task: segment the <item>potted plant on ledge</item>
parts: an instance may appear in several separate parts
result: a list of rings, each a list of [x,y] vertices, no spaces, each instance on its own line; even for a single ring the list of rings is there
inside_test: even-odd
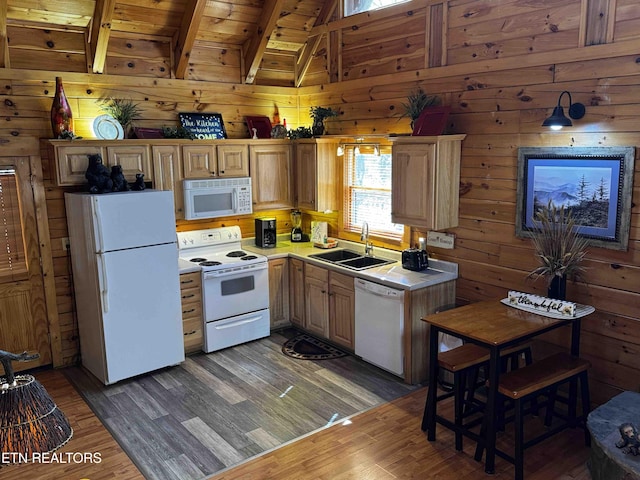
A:
[[[317,106],[310,108],[310,115],[313,120],[312,128],[312,132],[314,136],[320,136],[324,134],[325,127],[323,122],[327,118],[334,117],[338,116],[339,112],[334,110],[329,107],[321,107]]]
[[[403,110],[400,114],[400,118],[409,117],[411,120],[411,130],[413,130],[417,119],[418,119],[425,108],[432,106],[436,106],[440,104],[440,100],[438,96],[428,94],[421,88],[419,88],[407,96],[407,101],[401,104]]]
[[[581,263],[585,256],[588,243],[587,239],[577,234],[575,228],[575,222],[570,211],[565,210],[564,206],[557,207],[550,202],[534,215],[539,225],[533,232],[532,240],[536,253],[541,265],[528,274],[527,278],[538,278],[543,277],[547,280],[548,288],[548,297],[562,300],[566,300],[566,278],[580,279],[585,270]]]

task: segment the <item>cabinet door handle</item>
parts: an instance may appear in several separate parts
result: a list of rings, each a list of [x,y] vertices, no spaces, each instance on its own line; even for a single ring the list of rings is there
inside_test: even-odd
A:
[[[224,174],[225,173],[223,169],[222,171],[218,172],[221,174]]]
[[[195,296],[195,294],[189,294],[187,295],[183,295],[182,298],[185,299],[190,298]]]
[[[196,333],[196,330],[195,330],[188,332],[184,333],[184,336],[192,335]]]
[[[186,314],[191,313],[195,311],[195,308],[187,310],[183,310],[183,312],[181,313]]]
[[[195,281],[191,279],[192,280],[185,280],[181,281],[181,284],[184,285],[191,283],[192,283]]]

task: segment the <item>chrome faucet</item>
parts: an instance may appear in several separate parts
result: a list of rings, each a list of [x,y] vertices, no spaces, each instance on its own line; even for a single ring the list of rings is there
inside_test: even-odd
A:
[[[372,256],[373,246],[369,241],[369,229],[368,222],[364,221],[362,225],[361,234],[361,241],[364,241],[365,247],[365,256]]]

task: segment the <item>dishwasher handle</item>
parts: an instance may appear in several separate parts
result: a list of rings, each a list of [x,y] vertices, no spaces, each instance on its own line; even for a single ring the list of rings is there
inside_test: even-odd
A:
[[[404,290],[397,290],[386,286],[371,282],[359,278],[355,278],[355,290],[386,298],[395,299],[399,301],[402,301],[404,297]]]

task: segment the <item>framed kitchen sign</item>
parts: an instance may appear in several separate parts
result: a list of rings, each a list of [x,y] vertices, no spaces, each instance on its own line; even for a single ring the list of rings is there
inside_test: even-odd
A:
[[[178,115],[182,127],[195,135],[197,139],[223,139],[227,137],[221,113],[179,113]]]
[[[518,154],[517,200],[516,211],[516,236],[529,237],[536,228],[535,213],[550,202],[557,207],[563,206],[570,211],[575,222],[577,233],[589,239],[589,245],[618,250],[627,250],[630,225],[635,147],[596,147],[590,148],[556,147],[521,147]]]

